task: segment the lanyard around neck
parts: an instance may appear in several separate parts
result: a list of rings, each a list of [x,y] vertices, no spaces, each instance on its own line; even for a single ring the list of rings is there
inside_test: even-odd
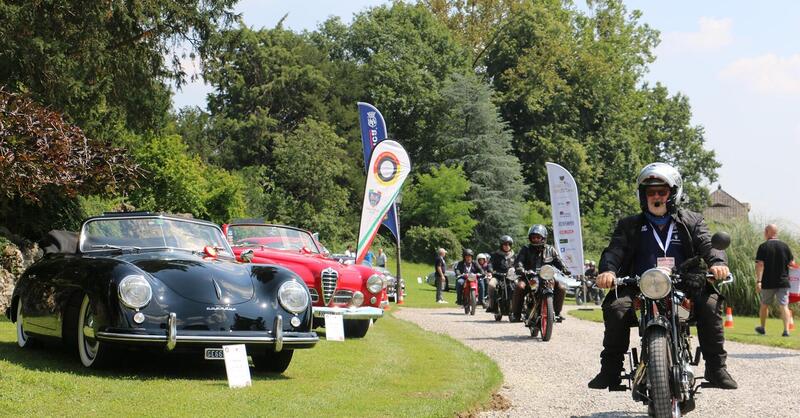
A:
[[[659,236],[657,231],[657,227],[651,223],[651,225],[654,237],[659,246],[664,252],[664,256],[667,257],[667,251],[670,245],[674,226],[675,222],[670,222],[665,242],[662,242]]]

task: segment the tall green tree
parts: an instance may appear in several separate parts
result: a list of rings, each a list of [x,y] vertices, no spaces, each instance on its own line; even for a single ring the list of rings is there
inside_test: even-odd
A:
[[[646,161],[659,161],[671,164],[681,172],[689,207],[696,210],[701,210],[707,206],[709,197],[705,184],[713,182],[717,179],[716,171],[721,165],[715,158],[715,151],[705,149],[704,130],[702,126],[691,124],[691,109],[688,98],[681,93],[671,96],[666,87],[657,82],[655,87],[643,86],[645,117],[641,119],[644,142],[642,159]]]
[[[326,39],[341,39],[341,46],[330,49],[356,65],[362,76],[364,94],[359,100],[370,102],[379,108],[387,121],[390,137],[400,140],[417,166],[431,161],[430,154],[438,146],[436,130],[439,119],[447,105],[442,99],[440,92],[442,86],[452,72],[468,68],[468,55],[464,47],[455,40],[445,25],[439,22],[425,6],[396,2],[389,6],[379,6],[356,15],[346,34],[339,30],[331,35],[328,31],[338,28],[334,25],[324,25],[321,29]]]
[[[471,214],[476,205],[468,199],[467,195],[471,186],[461,166],[450,166],[442,165],[438,167],[432,167],[429,173],[421,173],[416,175],[414,185],[406,188],[403,194],[403,209],[400,213],[402,227],[406,230],[414,226],[419,226],[448,229],[454,233],[460,242],[467,242],[472,234],[477,223]]]
[[[99,139],[114,139],[125,129],[140,132],[156,130],[164,126],[170,103],[170,92],[165,82],[171,80],[180,85],[187,78],[180,65],[181,56],[173,52],[172,45],[186,41],[194,51],[201,50],[209,35],[234,17],[228,10],[236,0],[191,0],[176,2],[135,2],[54,0],[56,1],[6,2],[0,4],[0,82],[14,91],[27,92],[37,101],[63,113],[66,119],[80,126],[89,136]]]
[[[499,237],[504,234],[517,235],[523,228],[524,197],[525,187],[522,181],[521,166],[511,150],[511,134],[491,100],[491,88],[472,73],[456,74],[443,87],[442,96],[450,106],[442,118],[439,131],[441,146],[439,159],[446,164],[461,163],[471,186],[467,198],[476,205],[472,215],[479,220],[472,235],[472,246],[480,248],[491,248],[495,246]]]

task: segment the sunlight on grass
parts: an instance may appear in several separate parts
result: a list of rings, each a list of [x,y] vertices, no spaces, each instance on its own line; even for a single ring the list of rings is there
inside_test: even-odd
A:
[[[125,356],[121,366],[101,371],[86,371],[74,360],[54,347],[21,351],[16,345],[14,325],[9,322],[0,323],[0,408],[6,416],[106,416],[156,413],[165,416],[405,416],[452,416],[487,402],[492,392],[500,386],[502,376],[496,364],[483,354],[472,351],[451,338],[424,331],[417,326],[388,315],[375,324],[364,339],[341,342],[322,341],[315,349],[296,351],[292,364],[283,376],[253,374],[253,387],[234,390],[228,389],[222,362],[189,361],[175,356],[167,357],[144,353]],[[464,379],[463,370],[442,359],[452,359],[454,354],[472,366],[469,379]]]

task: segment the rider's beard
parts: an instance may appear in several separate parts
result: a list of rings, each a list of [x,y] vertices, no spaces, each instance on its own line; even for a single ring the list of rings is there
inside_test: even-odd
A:
[[[667,210],[666,203],[659,200],[652,202],[648,202],[648,209],[653,215],[658,216],[662,216],[666,214]]]

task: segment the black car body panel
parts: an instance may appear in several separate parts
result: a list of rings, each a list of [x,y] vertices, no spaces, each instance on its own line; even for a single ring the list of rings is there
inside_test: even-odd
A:
[[[94,314],[90,335],[107,344],[148,346],[169,350],[203,349],[229,343],[242,343],[276,350],[313,347],[319,338],[312,330],[312,313],[310,299],[305,309],[297,313],[288,311],[278,299],[279,288],[285,283],[295,281],[308,293],[302,279],[290,270],[276,265],[255,265],[238,263],[232,256],[211,256],[201,251],[166,247],[162,248],[110,248],[99,250],[49,254],[28,268],[17,283],[7,315],[16,323],[17,304],[22,304],[25,333],[37,339],[65,338],[67,328],[74,325],[65,320],[68,307],[78,299],[88,295]],[[121,300],[119,284],[127,276],[143,276],[153,292],[149,303],[138,309],[128,307]],[[168,215],[140,215],[153,222],[176,220]],[[192,220],[198,223],[219,229],[215,224]],[[134,315],[140,312],[144,316],[135,322]]]

